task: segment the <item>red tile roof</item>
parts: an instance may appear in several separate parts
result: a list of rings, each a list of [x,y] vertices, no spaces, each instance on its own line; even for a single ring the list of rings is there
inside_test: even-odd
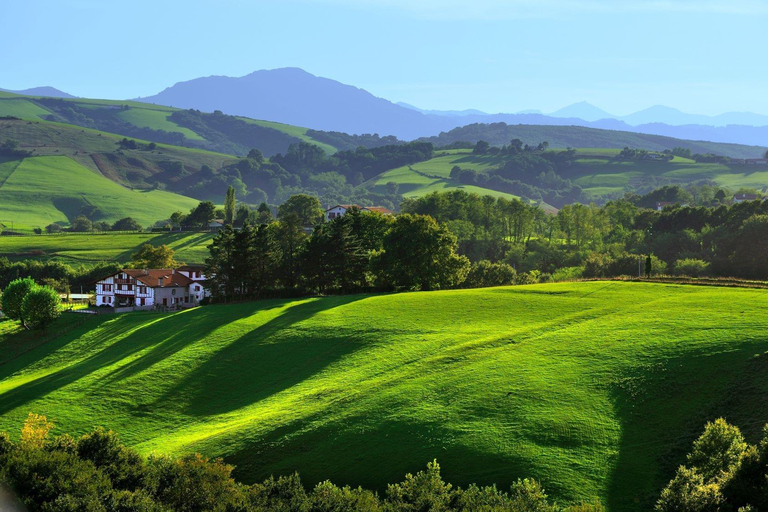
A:
[[[384,214],[390,214],[394,213],[392,211],[388,209],[383,207],[374,206],[372,207],[365,207],[364,209],[368,211],[381,213]]]
[[[178,272],[174,272],[173,269],[124,269],[122,272],[132,277],[138,281],[152,288],[160,287],[160,279],[163,278],[163,287],[169,287],[173,286],[186,287],[193,283],[192,279]]]

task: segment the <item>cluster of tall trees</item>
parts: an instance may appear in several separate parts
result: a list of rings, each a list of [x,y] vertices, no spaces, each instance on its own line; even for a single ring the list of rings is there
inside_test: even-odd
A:
[[[651,256],[653,273],[689,273],[761,279],[768,279],[768,204],[758,201],[712,207],[671,207],[658,211],[638,206],[632,196],[600,206],[575,203],[561,208],[555,215],[546,213],[537,206],[521,201],[470,194],[463,191],[450,191],[407,200],[402,205],[402,212],[431,216],[457,236],[459,253],[476,262],[482,260],[507,263],[520,272],[539,271],[544,279],[561,271],[571,276],[596,277],[618,275],[637,275],[639,261]]]
[[[232,476],[234,467],[218,459],[209,459],[198,454],[177,458],[153,455],[147,458],[123,444],[115,432],[99,427],[77,438],[66,434],[52,436],[53,425],[45,417],[30,412],[17,443],[6,433],[0,433],[0,483],[12,493],[10,498],[30,512],[56,511],[65,512],[161,512],[184,511],[235,512],[333,512],[348,511],[371,512],[408,512],[417,511],[466,512],[482,510],[505,512],[603,512],[600,503],[589,503],[563,508],[552,503],[539,483],[529,479],[519,480],[506,491],[493,486],[481,487],[473,484],[465,489],[444,482],[437,461],[428,464],[426,470],[406,475],[404,481],[388,485],[383,495],[363,488],[340,487],[326,480],[307,491],[298,474],[270,478],[252,485],[239,484]]]
[[[277,222],[252,226],[248,221],[238,230],[228,225],[215,236],[210,247],[210,256],[206,261],[208,275],[212,276],[212,294],[219,300],[263,296],[277,293],[288,294],[313,292],[342,293],[375,289],[431,289],[458,286],[465,280],[470,268],[469,260],[457,254],[457,239],[446,226],[427,216],[413,215],[388,216],[352,208],[344,215],[323,223],[323,212],[317,198],[298,194],[279,207]]]

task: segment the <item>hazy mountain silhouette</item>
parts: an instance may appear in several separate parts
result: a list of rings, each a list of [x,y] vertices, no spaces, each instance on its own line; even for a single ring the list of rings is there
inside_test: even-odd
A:
[[[14,90],[0,89],[0,91],[8,92],[22,95],[35,96],[55,97],[62,98],[75,98],[77,97],[49,86],[43,86],[41,87],[36,87],[23,90]]]
[[[429,118],[416,110],[397,105],[387,100],[376,97],[364,90],[332,80],[315,76],[298,68],[283,68],[258,71],[242,77],[211,76],[178,83],[154,96],[137,99],[143,102],[154,103],[182,108],[192,108],[209,112],[219,110],[227,114],[238,115],[318,129],[356,134],[369,133],[392,134],[409,139],[432,133],[440,127]]]
[[[261,70],[242,77],[211,76],[178,83],[153,96],[137,99],[141,101],[210,112],[217,110],[229,114],[273,121],[322,130],[346,132],[352,134],[375,133],[382,135],[393,135],[405,140],[431,136],[474,123],[495,123],[564,126],[568,125],[671,136],[676,138],[759,145],[768,145],[767,129],[768,117],[749,113],[728,113],[717,116],[687,114],[669,107],[657,106],[625,116],[615,116],[587,102],[579,102],[547,115],[534,110],[515,113],[487,113],[477,110],[446,111],[426,110],[404,103],[396,104],[356,87],[313,75],[298,68],[282,68],[271,70]]]
[[[564,107],[548,115],[552,117],[567,118],[577,118],[586,121],[596,121],[611,118],[617,117],[585,101],[583,101]]]

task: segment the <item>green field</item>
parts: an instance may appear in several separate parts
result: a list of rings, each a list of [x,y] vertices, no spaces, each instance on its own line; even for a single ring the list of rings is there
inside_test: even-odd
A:
[[[187,139],[194,140],[205,140],[200,135],[189,129],[178,125],[167,119],[173,110],[166,111],[143,108],[131,108],[120,112],[115,115],[122,120],[132,124],[138,127],[145,127],[157,130],[162,130],[170,132],[175,132],[183,134]]]
[[[0,117],[10,116],[30,120],[40,120],[42,116],[49,115],[51,112],[41,107],[26,99],[14,95],[6,98],[0,97]]]
[[[675,157],[670,161],[630,161],[613,159],[621,152],[616,149],[585,148],[577,150],[577,159],[562,177],[569,179],[581,187],[587,196],[599,201],[614,196],[619,196],[639,185],[648,177],[668,178],[672,184],[687,184],[701,180],[711,180],[734,191],[742,187],[764,189],[768,186],[768,169],[761,167],[730,166],[712,163],[697,163],[690,159]],[[471,150],[438,151],[437,156],[427,161],[390,170],[375,177],[363,185],[374,191],[384,193],[388,182],[393,181],[399,184],[399,192],[406,197],[419,197],[434,191],[443,191],[458,188],[471,192],[509,198],[515,196],[470,185],[463,185],[449,179],[452,166],[483,172],[503,164],[503,159],[497,156],[486,155],[480,156],[472,154]]]
[[[325,143],[318,141],[307,135],[307,128],[270,121],[256,120],[241,117],[241,119],[247,122],[259,125],[264,127],[273,129],[284,133],[320,147],[329,155],[337,152],[337,148]]]
[[[767,418],[768,295],[759,290],[610,282],[590,282],[468,290],[268,301],[205,307],[172,314],[138,313],[119,316],[82,317],[66,314],[55,328],[42,335],[21,331],[10,323],[0,323],[0,430],[17,431],[29,411],[45,414],[58,425],[56,432],[80,433],[103,424],[141,451],[177,454],[195,451],[222,457],[238,466],[235,474],[246,482],[298,470],[308,485],[329,478],[338,483],[380,488],[437,457],[447,480],[457,484],[496,482],[503,488],[519,477],[536,477],[559,502],[600,497],[612,511],[647,510],[708,419],[723,415],[754,438]]]
[[[36,259],[57,261],[73,265],[90,264],[107,261],[126,263],[142,244],[147,243],[157,246],[166,244],[175,250],[175,260],[186,263],[202,263],[209,254],[208,247],[214,234],[208,233],[108,233],[67,233],[51,235],[12,237],[0,237],[0,257],[6,257],[12,260],[27,259],[33,254]]]
[[[393,169],[379,175],[363,184],[373,192],[386,193],[386,184],[393,181],[399,185],[399,193],[406,197],[419,197],[435,191],[442,192],[454,189],[459,189],[482,195],[491,195],[495,197],[516,198],[517,196],[472,185],[465,185],[449,179],[450,171],[456,164],[463,169],[473,169],[480,172],[499,164],[500,160],[495,157],[473,156],[470,150],[455,150],[447,152],[441,151],[438,156],[427,161]]]
[[[609,195],[620,195],[628,191],[647,177],[669,178],[673,184],[686,184],[701,180],[711,180],[722,186],[735,191],[742,187],[762,189],[768,187],[768,169],[759,167],[732,166],[713,163],[698,163],[688,158],[674,157],[670,162],[613,160],[620,150],[579,149],[576,161],[566,177],[582,187],[585,193],[597,199],[601,199]]]
[[[80,214],[82,207],[96,206],[100,212],[94,219],[112,222],[130,216],[146,227],[158,220],[167,219],[175,210],[187,211],[198,203],[194,199],[163,191],[138,191],[128,189],[84,167],[70,158],[62,156],[28,157],[20,161],[8,161],[0,165],[0,222],[9,227],[14,222],[14,227],[23,228],[43,227],[54,222],[68,223]]]

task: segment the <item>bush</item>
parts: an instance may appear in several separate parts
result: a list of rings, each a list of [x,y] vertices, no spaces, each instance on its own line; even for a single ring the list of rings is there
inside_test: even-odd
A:
[[[468,275],[464,283],[464,287],[483,287],[500,286],[513,284],[515,276],[515,271],[513,267],[505,263],[492,263],[486,260],[472,264]]]
[[[552,275],[552,281],[558,282],[559,281],[563,281],[580,279],[583,275],[584,271],[584,267],[564,267],[554,271]]]
[[[61,301],[57,293],[53,288],[46,286],[35,286],[23,299],[21,310],[23,322],[24,326],[30,329],[43,328],[58,318],[61,313]]]
[[[58,224],[53,223],[48,225],[47,225],[45,229],[47,233],[58,233],[62,231],[62,227]]]
[[[111,226],[111,230],[116,231],[142,231],[142,226],[138,222],[130,217],[126,217],[117,221]]]
[[[709,270],[709,263],[702,260],[690,258],[675,261],[673,268],[675,275],[694,277],[701,277],[707,275]]]
[[[22,307],[25,296],[37,286],[34,280],[29,277],[21,279],[17,279],[10,282],[3,292],[1,298],[3,313],[9,318],[16,320],[22,320],[23,311]]]

